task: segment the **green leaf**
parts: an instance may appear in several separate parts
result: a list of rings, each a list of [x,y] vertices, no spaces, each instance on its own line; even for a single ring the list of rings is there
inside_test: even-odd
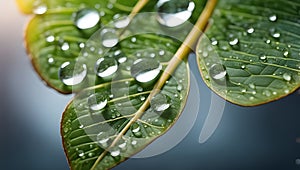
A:
[[[153,97],[150,102],[150,106],[143,113],[139,113],[139,108],[142,107],[151,92],[156,81],[145,82],[139,82],[130,76],[130,72],[141,74],[141,70],[148,68],[156,68],[152,60],[158,60],[165,68],[177,49],[180,43],[169,38],[164,38],[159,35],[153,34],[141,34],[134,37],[137,41],[134,45],[134,50],[131,46],[132,36],[121,41],[116,51],[120,50],[128,57],[127,62],[120,64],[114,80],[108,83],[98,85],[81,91],[69,105],[65,112],[61,123],[62,129],[63,142],[71,169],[108,169],[113,167],[142,149],[155,139],[163,134],[175,123],[183,109],[185,104],[189,87],[189,70],[186,62],[182,63],[177,69],[173,75],[163,87],[160,92]],[[133,66],[135,61],[141,59],[136,54],[136,49],[142,50],[148,57],[147,49],[164,49],[163,53],[157,53],[155,59],[149,58],[143,58],[148,61],[143,64]],[[134,120],[138,114],[142,114],[135,120]],[[131,67],[131,71],[127,70],[128,66]],[[149,48],[150,44],[154,48]],[[127,130],[124,128],[128,126]]]
[[[299,32],[300,26],[299,22],[300,18],[299,12],[300,6],[300,0],[294,1],[289,0],[285,1],[271,0],[260,1],[260,0],[245,1],[239,0],[220,0],[206,32],[207,37],[203,36],[198,45],[197,53],[202,76],[205,82],[211,89],[224,98],[229,101],[239,105],[248,106],[258,105],[279,99],[295,91],[300,85],[300,36]]]
[[[36,14],[27,27],[25,41],[28,53],[31,57],[32,64],[42,79],[51,87],[62,93],[72,93],[72,91],[79,91],[87,86],[94,85],[94,82],[90,82],[88,79],[84,79],[81,83],[78,79],[76,85],[64,83],[59,75],[59,69],[64,63],[69,62],[74,68],[74,63],[76,63],[84,46],[86,41],[99,29],[105,25],[109,24],[112,20],[124,17],[130,14],[138,1],[136,0],[125,1],[121,0],[113,1],[108,0],[98,1],[93,0],[82,2],[81,0],[77,0],[70,2],[63,0],[28,1],[24,2],[20,0],[18,2],[20,7],[24,12]],[[91,24],[100,17],[100,21],[93,23],[96,25],[91,28],[84,29],[76,24],[77,19],[82,15],[89,12],[93,13],[95,18]],[[203,7],[203,1],[197,0],[195,2],[197,6],[191,18],[191,22],[195,22],[197,19]],[[149,31],[162,30],[156,20],[151,19],[143,21],[145,22],[152,21],[152,26],[148,23]],[[155,6],[157,1],[151,1],[143,8],[142,12],[147,12],[156,11]],[[188,34],[188,28],[186,31]]]

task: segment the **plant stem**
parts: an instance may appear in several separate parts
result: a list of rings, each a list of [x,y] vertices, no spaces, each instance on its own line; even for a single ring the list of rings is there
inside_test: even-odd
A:
[[[117,143],[128,130],[131,126],[134,123],[142,116],[145,110],[149,108],[151,99],[158,93],[165,83],[170,77],[171,75],[176,69],[181,62],[186,58],[201,35],[208,22],[208,20],[212,14],[217,3],[217,0],[208,0],[205,8],[197,21],[195,25],[185,40],[177,51],[174,56],[170,61],[167,67],[154,87],[147,99],[144,103],[137,111],[134,116],[122,130],[117,136],[109,147],[102,152],[102,153],[95,162],[91,170],[95,169],[100,161],[105,157],[109,150],[117,144]],[[133,10],[130,16],[131,20],[149,0],[140,0]]]

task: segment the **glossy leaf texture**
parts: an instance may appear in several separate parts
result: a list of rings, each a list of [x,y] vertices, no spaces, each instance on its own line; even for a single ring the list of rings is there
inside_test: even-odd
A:
[[[47,0],[23,1],[17,1],[22,11],[27,13],[31,13],[35,15],[28,25],[25,33],[26,46],[28,53],[31,57],[32,63],[37,72],[44,81],[51,87],[62,93],[72,93],[72,90],[76,92],[90,85],[94,85],[94,82],[90,83],[88,79],[78,77],[75,81],[71,82],[70,76],[65,77],[60,75],[60,68],[63,67],[74,68],[80,53],[86,46],[85,42],[98,30],[109,23],[113,20],[121,19],[129,15],[139,0],[134,0],[127,1],[119,0],[115,1],[109,0],[105,0],[97,1],[93,0],[87,1],[76,0],[72,1],[60,0],[51,1]],[[196,20],[203,7],[204,2],[201,0],[195,1],[196,6],[190,20],[192,22]],[[150,12],[157,11],[156,6],[157,1],[149,1],[147,5],[143,8],[141,12]],[[86,68],[82,66],[82,72],[76,73],[73,75],[85,75]],[[116,26],[120,33],[123,28]],[[69,71],[66,71],[70,74],[73,74]]]
[[[209,25],[206,32],[206,36],[203,36],[198,44],[197,53],[199,65],[203,79],[210,88],[225,99],[236,104],[244,106],[251,106],[258,105],[279,99],[295,91],[300,85],[300,36],[299,32],[300,28],[300,17],[299,13],[300,7],[300,0],[289,0],[284,1],[272,0],[267,0],[263,1],[257,0],[248,1],[236,0],[220,0]]]
[[[175,123],[183,109],[185,104],[189,87],[189,70],[186,62],[182,63],[160,91],[150,101],[150,105],[136,121],[130,124],[130,128],[122,136],[120,133],[133,117],[137,116],[137,111],[144,103],[151,92],[156,81],[159,76],[155,77],[149,76],[150,71],[152,75],[161,74],[163,69],[167,66],[168,62],[176,51],[180,43],[169,38],[164,38],[159,35],[153,34],[141,34],[136,36],[125,38],[114,50],[111,54],[117,53],[127,57],[126,62],[119,64],[119,68],[111,82],[88,88],[80,92],[69,105],[65,112],[61,123],[63,140],[64,145],[71,169],[92,169],[108,169],[115,166],[129,157],[141,150],[155,139],[163,134]],[[147,46],[153,45],[152,50],[159,48],[156,52],[143,50]],[[131,46],[134,40],[134,48],[142,50],[137,53]],[[113,145],[114,140],[119,136],[120,139]],[[157,68],[162,68],[159,72],[154,73]]]

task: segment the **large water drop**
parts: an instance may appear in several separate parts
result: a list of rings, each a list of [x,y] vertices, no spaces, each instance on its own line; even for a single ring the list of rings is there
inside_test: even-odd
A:
[[[101,32],[102,44],[104,47],[111,48],[117,45],[119,41],[119,39],[117,35],[115,30],[113,29],[103,29]]]
[[[157,4],[157,9],[158,13],[157,20],[160,24],[169,27],[175,27],[181,25],[190,19],[195,8],[195,3],[192,1],[172,0],[159,0]]]
[[[113,58],[100,58],[96,63],[95,67],[95,71],[98,76],[102,78],[110,77],[111,76],[115,73],[116,73],[118,69],[118,65],[117,61]]]
[[[100,15],[98,11],[94,9],[91,9],[88,8],[80,10],[78,12],[74,13],[74,24],[75,24],[77,28],[82,29],[89,29],[95,26],[99,23],[100,19]]]
[[[75,63],[71,62],[66,62],[62,64],[59,70],[59,77],[62,82],[66,85],[71,86],[79,84],[84,80],[87,74],[87,68],[85,64],[81,64],[75,65]]]
[[[89,96],[88,101],[89,106],[90,110],[94,111],[98,111],[106,107],[108,101],[107,99],[107,95],[98,93],[96,93]]]
[[[156,60],[152,58],[143,58],[135,61],[131,67],[131,74],[138,82],[145,83],[149,82],[155,79],[159,74],[162,68],[162,66],[159,61]]]

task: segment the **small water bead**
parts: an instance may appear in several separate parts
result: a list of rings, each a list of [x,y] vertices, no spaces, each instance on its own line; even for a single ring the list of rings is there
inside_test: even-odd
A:
[[[50,43],[55,41],[55,37],[52,35],[50,37],[49,35],[46,39],[46,41]]]
[[[229,42],[230,45],[233,46],[238,44],[239,43],[239,39],[237,38],[235,38],[230,41]]]
[[[290,56],[289,55],[289,52],[287,51],[285,51],[283,55],[286,57]]]
[[[111,48],[117,45],[119,41],[119,39],[117,35],[115,30],[113,29],[103,29],[101,32],[102,44],[104,47]]]
[[[155,111],[160,112],[167,110],[170,106],[171,105],[170,101],[167,96],[161,93],[156,94],[153,98],[152,98],[150,102],[151,108],[153,108]]]
[[[193,12],[195,8],[195,4],[193,1],[189,1],[175,0],[175,2],[170,0],[159,0],[157,4],[157,12],[158,10],[157,21],[162,25],[168,27],[176,27],[183,24],[184,23],[191,18]]]
[[[119,149],[115,149],[111,151],[110,152],[111,156],[116,157],[120,155],[120,153],[121,153]]]
[[[132,43],[134,43],[138,40],[137,39],[136,37],[132,37],[131,40]]]
[[[137,90],[138,92],[142,92],[143,90],[143,88],[142,87],[138,87]]]
[[[98,11],[94,9],[86,8],[84,9],[82,9],[73,14],[73,19],[74,25],[78,28],[83,30],[85,29],[89,29],[94,27],[99,23],[100,19],[100,15]]]
[[[119,19],[115,21],[114,24],[115,28],[121,29],[122,28],[126,28],[130,23],[130,18],[128,17],[124,17],[120,18],[117,18]]]
[[[270,97],[271,96],[271,92],[268,90],[266,90],[262,93],[268,97]]]
[[[249,86],[251,89],[255,89],[256,87],[254,83],[250,83]]]
[[[153,58],[157,55],[155,53],[151,53],[150,56],[152,58]]]
[[[79,46],[82,50],[85,46],[85,43],[80,43]]]
[[[277,20],[277,16],[275,14],[270,16],[269,17],[269,21],[274,22],[278,21]]]
[[[87,74],[87,66],[84,64],[79,64],[75,65],[75,63],[71,62],[66,62],[62,64],[59,70],[59,77],[62,82],[66,85],[71,86],[80,84],[85,78]]]
[[[271,43],[271,40],[267,39],[269,40],[266,40],[266,43],[269,44]]]
[[[77,155],[80,157],[82,157],[86,154],[81,150],[78,151],[79,154]]]
[[[127,143],[125,142],[118,145],[118,147],[122,150],[126,149]]]
[[[275,38],[278,38],[282,35],[278,32],[276,32],[271,35]]]
[[[132,77],[134,77],[138,82],[145,83],[149,82],[155,79],[159,74],[162,68],[162,66],[159,61],[156,60],[152,58],[144,58],[140,59],[137,59],[133,64],[130,69]]]
[[[247,33],[251,34],[254,33],[255,29],[251,27],[251,29],[250,27],[247,31]]]
[[[108,98],[106,94],[96,93],[89,96],[88,101],[89,106],[90,110],[94,111],[98,111],[106,107],[107,103],[108,103],[108,99],[106,98]]]
[[[214,39],[213,39],[211,43],[214,47],[215,46],[218,45],[218,41]]]
[[[246,69],[246,67],[247,66],[243,65],[242,64],[241,69]]]
[[[160,57],[161,56],[165,55],[165,51],[164,50],[160,50],[159,53]]]
[[[283,76],[284,80],[289,82],[289,80],[290,82],[292,78],[291,74],[287,73],[284,73]]]
[[[49,59],[48,57],[48,62],[49,64],[53,64],[54,62],[54,58],[50,57]]]
[[[47,12],[48,8],[46,3],[42,1],[36,1],[33,6],[33,13],[39,15],[45,14]]]
[[[61,47],[62,50],[65,51],[69,50],[70,48],[70,47],[69,43],[65,42],[64,42]]]
[[[145,101],[146,99],[146,97],[142,96],[140,98],[141,101]]]
[[[132,145],[136,145],[137,143],[136,139],[135,141],[134,139],[131,143]]]
[[[227,72],[225,66],[224,66],[221,64],[214,64],[210,67],[209,72],[210,76],[215,80],[221,80],[225,79],[225,78],[227,74]]]
[[[268,61],[267,60],[267,56],[265,55],[263,55],[259,57],[260,60],[264,62]]]
[[[88,154],[89,157],[93,157],[95,154],[91,152],[89,153]]]
[[[106,148],[108,145],[107,144],[110,139],[109,138],[104,132],[100,132],[97,136],[97,141],[100,145],[101,147]]]
[[[183,87],[180,83],[177,87],[178,92],[179,91],[182,91],[183,89]]]
[[[116,73],[118,69],[118,65],[117,61],[113,58],[100,58],[96,63],[95,68],[95,72],[99,77],[104,78],[109,77]]]

